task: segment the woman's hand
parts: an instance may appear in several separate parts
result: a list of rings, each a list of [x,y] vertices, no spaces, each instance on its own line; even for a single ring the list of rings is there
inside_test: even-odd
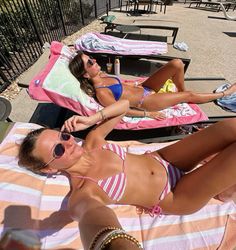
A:
[[[61,129],[62,131],[64,130],[69,132],[73,132],[82,130],[86,129],[91,126],[93,125],[92,120],[90,117],[74,115],[75,116],[73,116],[67,120],[65,122]]]
[[[150,118],[158,120],[162,120],[166,118],[165,114],[159,111],[146,111],[146,116]]]

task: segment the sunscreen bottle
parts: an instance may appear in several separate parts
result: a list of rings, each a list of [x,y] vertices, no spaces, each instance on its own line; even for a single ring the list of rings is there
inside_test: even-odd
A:
[[[114,67],[115,75],[119,76],[120,74],[120,62],[118,58],[116,58],[114,63]]]

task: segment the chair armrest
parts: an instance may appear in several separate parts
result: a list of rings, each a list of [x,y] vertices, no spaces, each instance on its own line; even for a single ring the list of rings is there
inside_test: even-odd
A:
[[[179,27],[165,26],[161,26],[157,25],[159,26],[147,25],[134,25],[140,28],[142,33],[142,29],[147,29],[162,30],[172,31],[171,38],[172,36],[172,42],[171,40],[170,44],[174,44],[178,33]]]
[[[162,25],[164,26],[158,25],[157,26],[151,25],[141,25],[137,24],[137,25],[134,23],[135,26],[140,28],[141,32],[141,36],[143,32],[142,31],[146,29],[152,29],[156,31],[157,30],[161,30],[172,31],[172,34],[170,35],[171,39],[171,41],[167,43],[172,44],[174,44],[178,33],[179,27],[172,26],[168,26]],[[119,25],[119,26],[122,24],[113,23],[109,23],[105,28],[104,33],[108,33],[109,30],[113,30],[112,31]],[[154,41],[159,41],[155,39]],[[155,37],[155,35],[152,36]],[[158,33],[157,36],[158,38]],[[165,37],[167,37],[166,35]]]

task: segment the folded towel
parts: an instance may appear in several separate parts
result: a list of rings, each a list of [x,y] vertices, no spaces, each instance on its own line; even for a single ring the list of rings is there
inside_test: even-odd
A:
[[[182,51],[187,51],[189,47],[188,46],[185,42],[180,42],[178,43],[174,43],[174,48],[175,48]]]
[[[221,98],[216,100],[215,103],[223,109],[227,111],[236,112],[236,93],[233,93],[233,94]],[[217,88],[214,92],[222,92],[229,88],[232,85],[228,83],[226,83]]]

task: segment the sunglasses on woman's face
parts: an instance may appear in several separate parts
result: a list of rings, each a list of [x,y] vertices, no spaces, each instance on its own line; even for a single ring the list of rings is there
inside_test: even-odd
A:
[[[61,143],[59,143],[55,145],[53,152],[53,158],[47,163],[43,166],[44,168],[49,165],[52,161],[61,157],[62,157],[65,152],[65,148],[63,144]],[[68,141],[71,137],[72,136],[68,133],[64,132],[60,132],[59,135],[60,140],[63,141]]]
[[[87,66],[90,67],[94,65],[94,59],[91,57],[89,57],[87,62]]]

